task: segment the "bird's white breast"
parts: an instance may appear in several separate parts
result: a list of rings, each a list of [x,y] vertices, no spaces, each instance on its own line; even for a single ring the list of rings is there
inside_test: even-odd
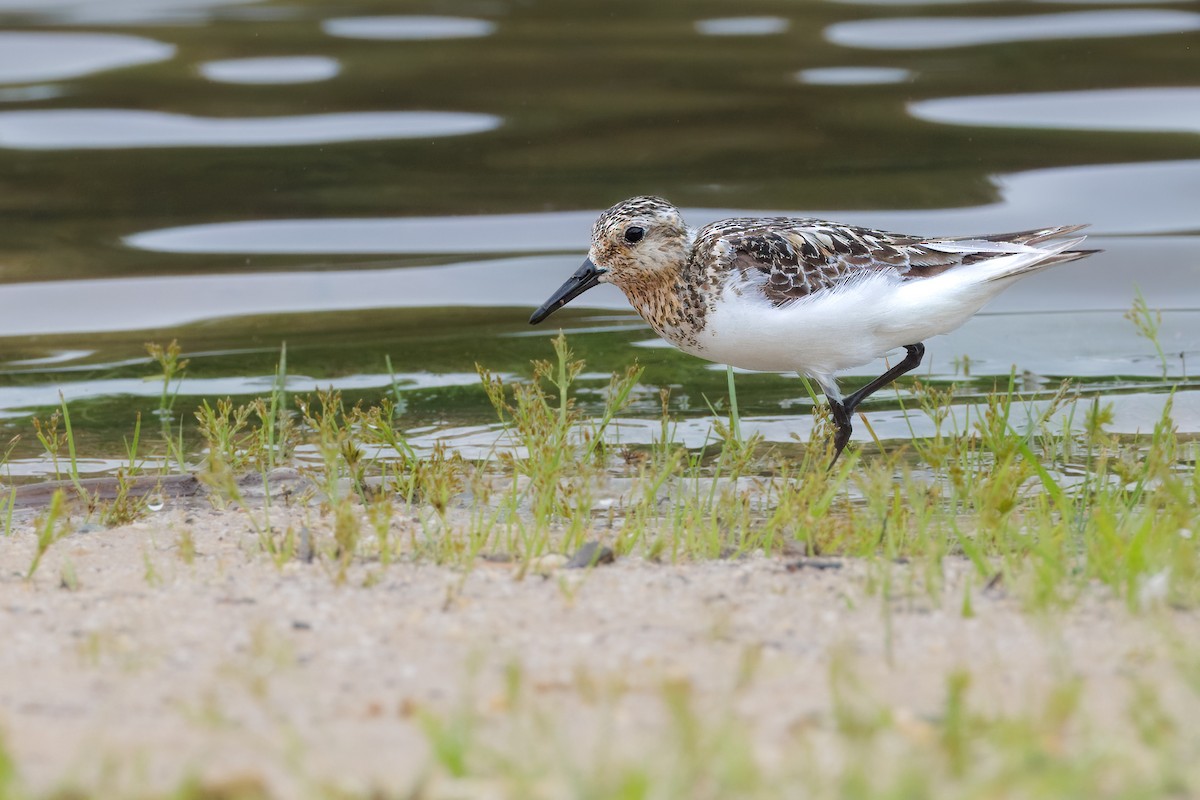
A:
[[[696,338],[696,349],[688,348],[695,356],[745,369],[765,371],[798,371],[813,375],[827,375],[874,361],[889,351],[957,328],[1002,287],[987,287],[986,291],[975,281],[962,281],[949,275],[915,281],[902,281],[896,273],[882,270],[783,305],[773,305],[749,284],[738,284],[736,276],[727,284]]]

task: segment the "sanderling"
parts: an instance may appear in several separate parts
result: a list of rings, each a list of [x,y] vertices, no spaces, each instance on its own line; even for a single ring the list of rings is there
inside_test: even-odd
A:
[[[834,463],[851,436],[851,416],[866,397],[921,364],[925,339],[958,328],[996,294],[1021,277],[1044,268],[1078,259],[1096,251],[1074,249],[1085,237],[1069,237],[1085,225],[1061,226],[1006,234],[960,237],[927,237],[891,233],[815,219],[775,217],[725,219],[696,230],[687,228],[678,209],[660,198],[644,196],[621,202],[600,215],[594,226],[589,254],[581,267],[529,318],[533,325],[598,283],[614,283],[656,333],[680,350],[711,361],[756,371],[796,371],[815,379],[827,396],[836,428]],[[838,371],[866,364],[901,346],[907,351],[903,359],[863,387],[843,397],[835,377]]]

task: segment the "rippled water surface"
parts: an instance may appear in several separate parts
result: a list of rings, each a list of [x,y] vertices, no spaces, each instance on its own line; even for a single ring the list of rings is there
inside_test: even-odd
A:
[[[554,327],[529,328],[526,317],[581,261],[595,214],[624,197],[655,192],[680,205],[692,225],[748,212],[821,216],[915,233],[966,234],[1066,223],[1091,223],[1089,243],[1104,253],[1021,282],[959,331],[930,342],[924,377],[960,383],[963,403],[1016,371],[1020,387],[1037,398],[1068,377],[1114,403],[1114,431],[1134,433],[1152,426],[1174,386],[1174,418],[1186,433],[1200,431],[1200,271],[1200,11],[1187,2],[933,2],[570,2],[274,2],[245,0],[0,0],[0,446],[19,433],[8,467],[15,478],[49,470],[29,422],[66,399],[91,472],[113,470],[137,414],[156,408],[162,391],[142,344],[178,339],[189,362],[176,413],[207,399],[269,392],[285,341],[290,392],[334,386],[356,399],[400,393],[404,424],[422,449],[443,440],[474,456],[488,453],[497,433],[474,367],[528,376],[530,359],[547,357]],[[725,372],[662,346],[611,288],[601,286],[553,318],[588,362],[581,402],[594,403],[607,374],[636,358],[647,367],[636,402],[616,430],[626,442],[648,441],[658,431],[659,389],[670,386],[681,438],[698,447],[709,434],[707,401],[724,397]],[[792,376],[746,374],[737,378],[746,428],[783,443],[810,427],[808,394]],[[1163,360],[1123,316],[1139,289],[1162,314]],[[874,432],[886,441],[923,432],[890,394],[871,407]],[[881,372],[882,362],[855,371],[850,383]]]

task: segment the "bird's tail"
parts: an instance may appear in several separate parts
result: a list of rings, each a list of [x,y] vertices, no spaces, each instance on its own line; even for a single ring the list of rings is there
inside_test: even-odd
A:
[[[985,280],[989,282],[1012,279],[1052,266],[1077,260],[1101,251],[1090,249],[1074,249],[1087,238],[1083,236],[1065,238],[1088,226],[1084,225],[1068,225],[1010,233],[979,236],[957,237],[925,245],[933,249],[964,254],[963,266],[975,264],[992,268]]]

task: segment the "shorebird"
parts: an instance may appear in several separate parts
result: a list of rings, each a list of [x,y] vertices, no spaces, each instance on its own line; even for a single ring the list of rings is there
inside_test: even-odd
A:
[[[817,381],[828,401],[835,426],[833,465],[851,437],[853,414],[865,398],[921,364],[925,339],[957,329],[995,295],[1020,278],[1050,266],[1070,262],[1097,251],[1075,249],[1085,238],[1071,236],[1084,225],[1060,226],[1012,233],[958,237],[930,237],[892,233],[817,219],[777,217],[723,219],[696,230],[687,227],[678,209],[661,198],[641,195],[618,204],[601,214],[594,224],[588,257],[577,271],[529,318],[536,325],[580,294],[601,283],[615,284],[657,335],[684,352],[718,363],[755,371],[796,371]],[[906,356],[869,383],[844,397],[835,378],[839,371],[869,363],[902,346]]]

